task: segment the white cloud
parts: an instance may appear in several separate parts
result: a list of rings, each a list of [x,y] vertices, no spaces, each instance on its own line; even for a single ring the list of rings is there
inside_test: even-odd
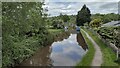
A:
[[[71,9],[72,7],[71,3],[70,5],[67,6],[67,9]]]
[[[49,2],[118,2],[120,0],[49,0]]]
[[[104,1],[102,0],[97,0],[99,1],[95,0],[90,1],[92,2],[87,2],[89,0],[85,0],[86,2],[76,2],[78,1],[74,2],[76,1],[72,2],[62,2],[62,0],[58,1],[59,0],[53,0],[54,2],[49,1],[46,5],[47,8],[48,6],[48,12],[46,12],[52,16],[56,16],[60,14],[61,13],[70,15],[74,15],[78,13],[77,12],[81,9],[84,4],[86,4],[89,9],[90,9],[92,14],[99,13],[104,13],[102,14],[111,13],[117,13],[118,11],[118,5],[117,0],[115,0],[113,3],[112,0],[108,0],[110,1],[106,0],[106,2],[98,2],[100,1]]]
[[[78,45],[76,37],[78,35],[74,34],[71,34],[68,39],[66,39],[60,42],[54,42],[52,45],[52,52],[50,56],[53,61],[54,61],[53,65],[58,66],[72,66],[76,64],[82,57],[86,52],[82,49],[82,47]],[[59,52],[54,50],[61,50]]]

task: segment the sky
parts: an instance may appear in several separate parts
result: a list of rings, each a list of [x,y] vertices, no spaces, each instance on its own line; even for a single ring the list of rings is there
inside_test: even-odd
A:
[[[119,0],[83,0],[85,1],[81,0],[45,0],[45,6],[44,4],[43,8],[47,8],[48,10],[48,12],[47,13],[51,16],[57,16],[61,14],[59,13],[70,15],[76,15],[79,10],[81,9],[84,4],[86,4],[86,6],[90,9],[91,13],[91,14],[102,13],[100,14],[114,13],[118,13],[118,4]]]

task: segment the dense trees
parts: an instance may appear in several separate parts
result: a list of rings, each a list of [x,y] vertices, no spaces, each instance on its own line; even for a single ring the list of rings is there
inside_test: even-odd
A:
[[[66,22],[71,19],[69,17],[68,15],[63,15],[61,13],[59,17],[65,22]]]
[[[49,17],[48,19],[49,23],[48,21],[50,27],[51,24],[51,27],[59,29],[63,28],[65,26],[65,22],[71,22],[71,20],[74,22],[73,20],[75,19],[73,16],[63,15],[62,14],[61,12],[59,16]],[[71,17],[72,17],[72,18],[71,19]]]
[[[107,23],[112,21],[116,21],[120,20],[120,15],[118,14],[112,13],[106,14],[102,14],[96,13],[98,14],[93,14],[91,17],[92,21],[93,20],[97,18],[99,18],[104,22],[102,23]]]
[[[87,8],[85,4],[80,11],[79,10],[77,16],[76,20],[77,26],[83,26],[84,24],[84,23],[92,21],[91,20],[90,16],[91,17],[90,11],[88,7]]]
[[[117,21],[120,20],[119,15],[118,14],[110,13],[111,14],[107,14],[103,16],[103,22],[106,23],[113,21]]]
[[[64,27],[64,25],[62,21],[60,20],[54,20],[52,24],[53,28],[55,28],[60,29]]]
[[[44,4],[41,2],[36,2],[38,3],[34,2],[3,2],[2,5],[2,38],[3,36],[2,41],[3,46],[2,48],[3,52],[2,50],[2,56],[3,60],[2,61],[3,67],[6,66],[11,66],[17,63],[23,62],[22,61],[26,58],[30,56],[30,55],[34,53],[34,51],[38,49],[39,47],[44,45],[44,42],[45,40],[47,44],[47,39],[51,39],[50,37],[48,38],[49,35],[47,30],[46,27],[46,22],[45,17],[44,15],[42,5]]]

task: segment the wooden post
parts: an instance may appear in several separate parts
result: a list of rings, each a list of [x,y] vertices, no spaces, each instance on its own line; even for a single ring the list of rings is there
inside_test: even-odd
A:
[[[118,47],[117,54],[117,61],[119,61],[120,57],[120,49]]]
[[[119,54],[118,56],[119,50],[117,48],[117,60],[119,56]]]

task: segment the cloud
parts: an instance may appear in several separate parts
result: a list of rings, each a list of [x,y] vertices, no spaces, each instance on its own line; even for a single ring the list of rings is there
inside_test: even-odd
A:
[[[111,2],[100,6],[100,9],[108,9],[113,10],[117,9],[118,11],[118,3],[116,2]]]
[[[120,15],[120,1],[118,4],[118,12]]]
[[[53,65],[58,66],[71,66],[75,65],[78,61],[80,61],[82,57],[86,52],[86,50],[85,52],[83,48],[82,50],[82,47],[78,45],[77,40],[76,38],[77,34],[71,34],[68,39],[64,39],[63,41],[58,42],[54,42],[52,45],[52,52],[50,56],[53,61],[54,61]]]
[[[94,0],[90,1],[92,2],[88,2],[87,1],[89,0],[86,0],[86,2],[75,2],[76,1],[72,2],[61,2],[54,0],[53,1],[55,2],[48,2],[46,5],[47,8],[48,6],[48,12],[46,12],[52,16],[57,16],[61,13],[69,15],[76,15],[79,10],[80,10],[85,3],[87,6],[90,10],[92,14],[99,13],[105,14],[108,13],[118,13],[118,4],[117,0],[114,1],[116,2],[93,2],[92,1],[96,1]],[[102,1],[104,0],[100,0],[98,1]],[[113,1],[111,0],[110,0],[108,1]],[[59,0],[61,1],[63,0]]]
[[[120,0],[49,0],[49,2],[118,2]]]

